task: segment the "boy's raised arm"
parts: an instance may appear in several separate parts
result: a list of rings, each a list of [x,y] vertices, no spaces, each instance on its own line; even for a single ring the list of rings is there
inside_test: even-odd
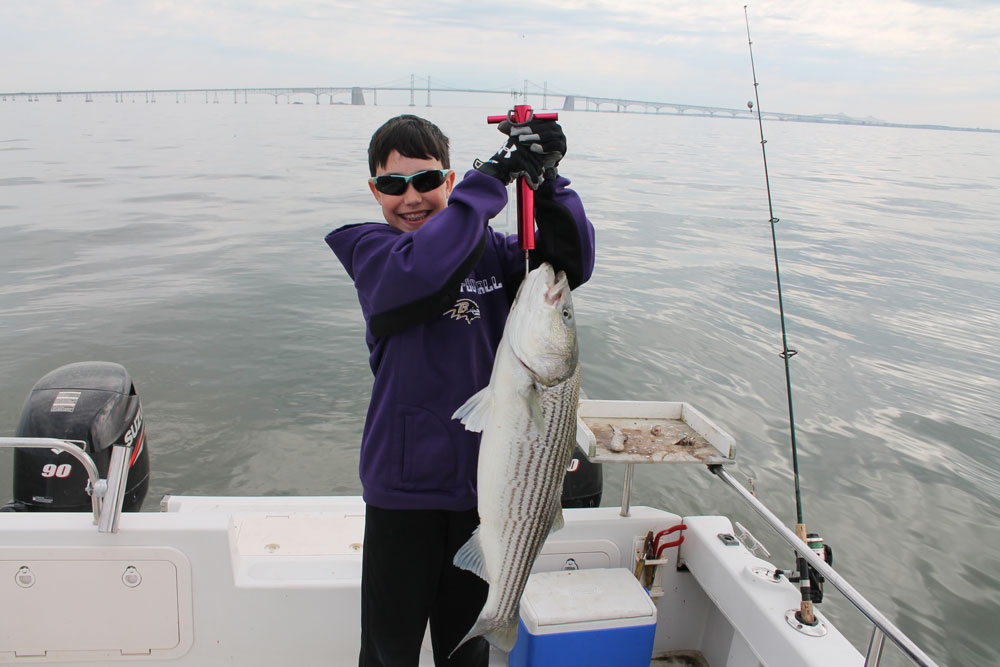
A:
[[[506,206],[507,190],[500,181],[472,171],[453,190],[447,207],[414,232],[402,233],[385,225],[354,225],[339,229],[328,235],[327,242],[340,259],[355,283],[364,312],[376,338],[437,316],[453,303],[461,283],[473,269],[482,252],[486,224]]]

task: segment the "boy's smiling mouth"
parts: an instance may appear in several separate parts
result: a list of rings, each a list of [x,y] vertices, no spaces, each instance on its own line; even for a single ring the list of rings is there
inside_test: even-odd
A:
[[[423,210],[400,213],[397,215],[407,222],[412,224],[424,221],[430,215],[430,210],[425,209]]]

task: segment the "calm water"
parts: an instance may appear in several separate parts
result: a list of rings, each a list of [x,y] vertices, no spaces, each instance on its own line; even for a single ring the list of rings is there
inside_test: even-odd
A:
[[[144,403],[154,473],[146,509],[155,509],[162,494],[358,494],[357,449],[371,382],[355,291],[322,237],[335,226],[380,216],[365,184],[367,137],[394,113],[416,111],[439,123],[451,137],[458,171],[499,147],[499,135],[483,119],[497,109],[258,104],[132,103],[0,103],[0,433],[13,434],[23,401],[37,378],[65,363],[90,359],[117,361],[129,368]],[[944,666],[1000,664],[1000,640],[994,630],[1000,607],[1000,351],[1000,135],[772,123],[765,124],[790,345],[800,352],[791,362],[806,522],[834,546],[838,570]],[[572,178],[598,231],[598,266],[591,282],[576,292],[585,389],[591,398],[689,400],[738,440],[738,476],[753,476],[759,496],[790,525],[794,519],[783,370],[768,211],[756,124],[747,121],[580,112],[561,114],[571,144],[562,171]],[[730,491],[701,468],[639,468],[634,503],[663,504],[681,513],[726,513],[746,524],[787,567],[791,557]],[[866,643],[870,626],[834,591],[822,608],[859,645]],[[619,503],[622,471],[606,470],[605,505]],[[0,479],[10,478],[10,454],[1,454]],[[885,664],[903,664],[893,647]]]

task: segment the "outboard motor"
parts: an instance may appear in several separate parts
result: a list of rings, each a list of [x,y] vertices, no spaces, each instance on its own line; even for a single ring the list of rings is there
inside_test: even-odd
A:
[[[601,464],[589,461],[581,447],[577,443],[566,475],[565,475],[561,500],[561,506],[565,508],[582,507],[596,507],[600,505],[603,487],[603,473]]]
[[[48,373],[33,388],[22,411],[16,437],[40,437],[66,440],[78,445],[92,458],[102,479],[107,477],[113,445],[125,443],[134,446],[127,477],[123,511],[139,511],[149,487],[149,458],[140,402],[129,374],[122,365],[106,362],[82,362],[67,365]],[[31,511],[88,512],[92,510],[91,499],[87,492],[88,476],[81,463],[70,454],[49,449],[19,448],[14,451],[13,470],[13,501],[0,511]]]

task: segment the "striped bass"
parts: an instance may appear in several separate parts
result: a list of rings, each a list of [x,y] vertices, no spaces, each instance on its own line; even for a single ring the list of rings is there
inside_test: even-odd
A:
[[[489,584],[488,596],[477,620],[458,646],[481,634],[496,648],[509,652],[516,642],[520,599],[536,557],[550,531],[563,527],[560,502],[564,477],[574,449],[580,380],[577,338],[571,294],[564,272],[557,275],[549,264],[543,264],[528,275],[519,289],[499,345],[489,385],[473,396],[453,415],[470,430],[482,433],[477,472],[480,526],[454,556],[454,565],[477,574]]]

